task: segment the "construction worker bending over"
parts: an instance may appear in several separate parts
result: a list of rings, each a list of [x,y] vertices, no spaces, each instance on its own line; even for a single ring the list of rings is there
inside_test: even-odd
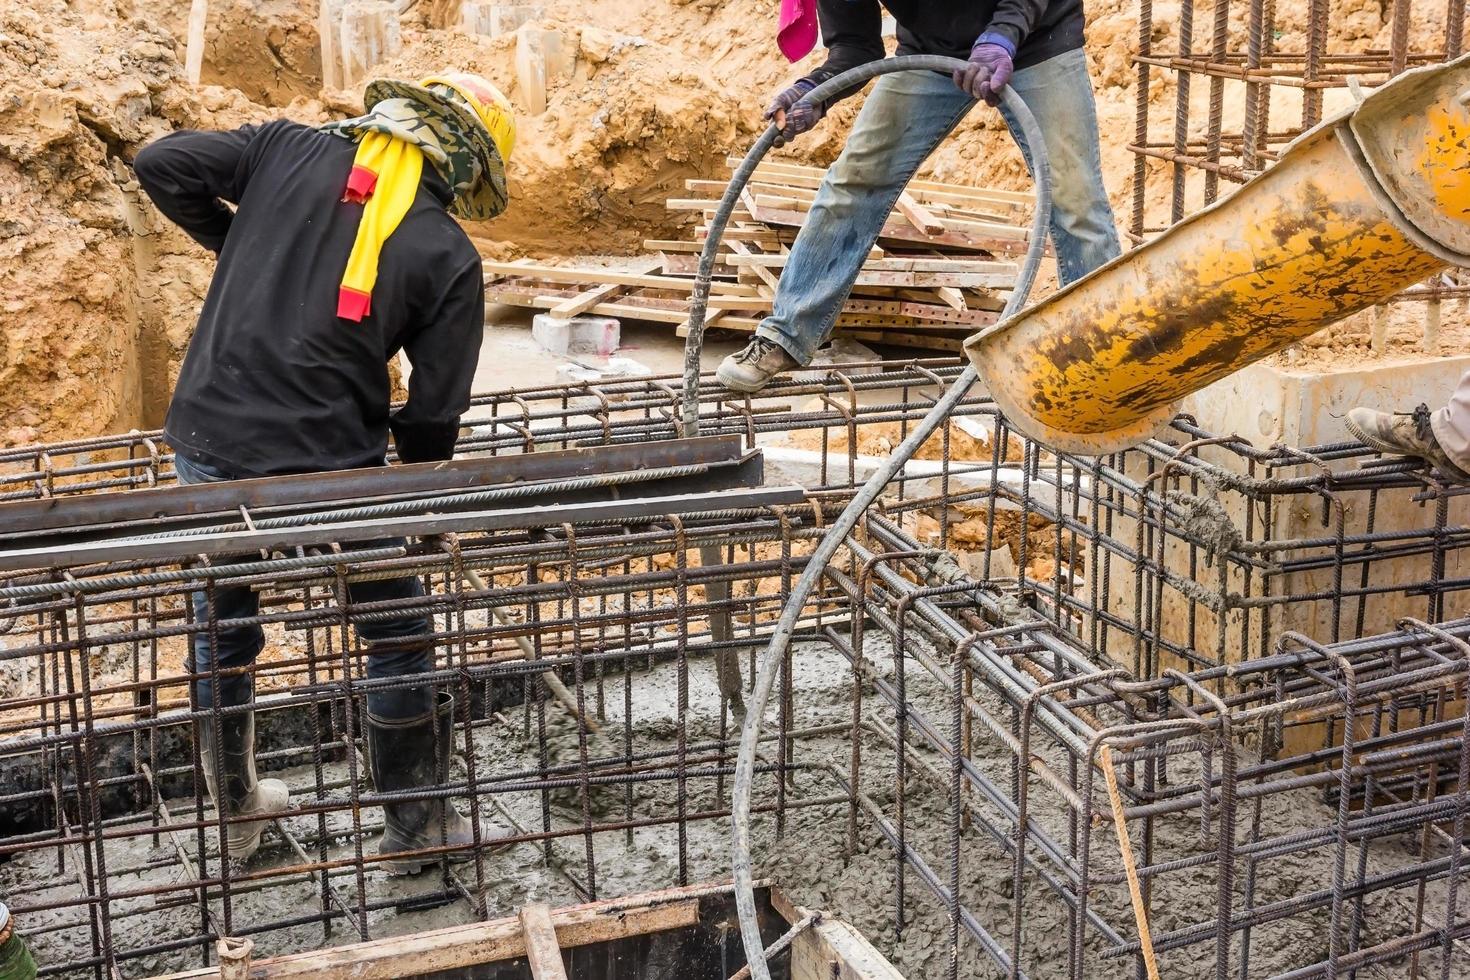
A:
[[[451,459],[461,416],[466,411],[483,330],[484,292],[481,258],[450,212],[477,221],[498,215],[508,204],[504,170],[515,136],[510,104],[491,84],[475,75],[451,73],[414,83],[379,79],[366,87],[366,115],[314,128],[285,120],[223,132],[180,131],[154,142],[135,158],[137,178],[158,209],[219,258],[177,385],[165,426],[181,484],[384,465],[390,430],[400,459],[409,463]],[[403,792],[445,781],[450,744],[453,701],[424,685],[368,693],[366,723],[370,768],[377,793]],[[209,795],[232,818],[279,811],[288,803],[285,784],[256,777],[253,712],[230,712],[197,728]],[[369,679],[417,675],[434,668],[429,619],[416,614],[357,626],[368,653]],[[471,823],[447,800],[387,804],[380,854],[472,842]],[[194,634],[192,672],[205,674],[253,664],[265,641],[259,625]],[[196,623],[257,616],[258,593],[231,586],[193,595]],[[247,672],[194,683],[195,702],[204,710],[252,704],[252,676]],[[353,603],[401,600],[424,594],[418,577],[351,584]],[[257,850],[266,820],[230,822],[227,837],[231,858],[246,859]],[[412,365],[407,403],[391,414],[388,360],[404,349]],[[384,861],[390,872],[411,874],[435,859]]]
[[[1470,483],[1470,371],[1466,371],[1446,406],[1433,412],[1422,403],[1411,412],[1387,413],[1361,407],[1350,410],[1345,419],[1345,426],[1353,436],[1382,453],[1414,457],[1422,460],[1454,482]]]
[[[883,0],[898,25],[898,54],[939,54],[968,60],[969,66],[951,76],[910,70],[881,76],[863,106],[841,155],[826,175],[786,263],[770,315],[763,320],[749,345],[722,361],[716,376],[728,389],[755,393],[779,372],[809,363],[829,334],[868,253],[910,177],[979,98],[998,106],[1000,90],[1009,85],[1034,113],[1044,137],[1053,181],[1051,231],[1062,285],[1079,278],[1121,253],[1114,220],[1101,175],[1095,106],[1084,51],[1082,0]],[[815,45],[817,13],[828,52],[827,62],[777,95],[765,114],[781,128],[778,145],[814,127],[836,99],[819,106],[797,103],[817,85],[847,69],[884,57],[880,0],[784,0],[780,41],[787,56],[795,61]],[[1030,154],[1016,122],[1003,106],[1001,111],[1030,168]]]

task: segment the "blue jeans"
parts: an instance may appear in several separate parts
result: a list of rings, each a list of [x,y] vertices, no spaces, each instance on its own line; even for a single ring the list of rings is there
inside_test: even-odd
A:
[[[356,624],[357,636],[369,647],[367,676],[371,679],[405,677],[433,670],[432,643],[418,638],[431,632],[427,617],[409,615],[398,618]],[[220,670],[246,667],[254,663],[266,641],[262,627],[256,623],[217,629],[217,641],[213,645],[208,631],[202,628],[210,619],[208,592],[196,590],[192,596],[195,621],[202,627],[193,637],[190,673],[208,673],[216,662]],[[427,685],[368,693],[368,712],[387,721],[421,717],[430,711],[433,693]],[[347,590],[352,603],[364,603],[424,596],[422,582],[413,576],[396,579],[350,583]],[[227,586],[214,589],[215,621],[255,618],[259,613],[259,594],[247,586]],[[253,677],[248,672],[219,678],[219,706],[243,705],[253,700]],[[232,478],[215,468],[175,454],[175,469],[180,485],[225,481]],[[196,704],[203,710],[214,706],[214,692],[210,677],[195,681]],[[403,538],[361,542],[361,548],[402,546]]]
[[[831,330],[865,258],[905,186],[921,164],[975,103],[945,73],[907,71],[881,76],[867,98],[842,152],[823,180],[807,218],[792,247],[769,315],[756,333],[780,345],[799,362],[808,364]],[[1121,253],[1120,245],[1100,169],[1099,140],[1093,93],[1084,53],[1079,48],[1015,73],[1009,85],[1034,113],[1046,144],[1053,184],[1051,231],[1061,285],[1078,279]],[[1013,118],[1002,108],[1002,114],[1030,169],[1030,152]]]

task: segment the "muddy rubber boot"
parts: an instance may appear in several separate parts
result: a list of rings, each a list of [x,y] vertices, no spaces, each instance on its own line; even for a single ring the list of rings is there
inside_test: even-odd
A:
[[[1351,434],[1362,442],[1384,454],[1409,456],[1423,460],[1447,476],[1459,482],[1470,482],[1470,475],[1452,462],[1441,446],[1432,429],[1431,413],[1426,405],[1420,404],[1412,412],[1390,413],[1380,412],[1362,407],[1353,408],[1345,418],[1345,426]]]
[[[750,341],[745,348],[726,357],[717,368],[716,377],[721,384],[732,390],[744,393],[754,393],[765,387],[774,376],[782,372],[802,366],[779,344],[758,335]]]
[[[366,712],[369,766],[377,793],[395,793],[447,783],[453,724],[453,696],[441,693],[436,710],[408,720],[385,720]],[[384,805],[385,830],[377,852],[382,856],[447,845],[466,848],[448,853],[452,862],[472,858],[473,826],[451,801],[439,798]],[[439,853],[382,861],[382,867],[392,875],[413,875],[440,862]],[[510,836],[505,829],[482,819],[480,837],[483,842]]]
[[[276,779],[258,779],[254,754],[255,742],[255,722],[253,710],[223,715],[219,718],[220,746],[215,744],[215,727],[212,720],[205,720],[196,727],[206,785],[212,801],[230,817],[278,813],[286,808],[290,793],[285,783]],[[245,861],[258,850],[262,834],[270,819],[226,824],[229,855],[232,861]],[[223,801],[216,783],[216,759],[224,785]]]

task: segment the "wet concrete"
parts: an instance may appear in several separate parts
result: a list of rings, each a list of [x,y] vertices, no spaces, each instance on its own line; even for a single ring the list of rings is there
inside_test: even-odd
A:
[[[949,927],[941,906],[911,871],[906,878],[906,926],[896,928],[895,851],[864,817],[856,854],[845,856],[847,806],[842,804],[790,809],[783,839],[776,839],[774,818],[757,818],[754,834],[761,871],[780,881],[796,901],[848,918],[911,979],[945,975]],[[436,870],[407,880],[370,870],[359,879],[348,868],[332,874],[333,889],[349,907],[367,901],[366,927],[374,939],[474,920],[475,910],[462,898],[444,901],[445,881]],[[585,900],[569,880],[588,881],[587,839],[580,834],[554,843],[551,864],[540,844],[522,844],[483,861],[485,917],[505,917],[532,900],[561,906]],[[592,834],[598,897],[612,897],[680,884],[680,836],[673,825]],[[676,742],[679,687],[674,664],[632,671],[632,717],[624,715],[624,676],[608,674],[603,683],[604,738],[619,746],[630,723],[635,754],[667,749]],[[1010,857],[975,824],[961,840],[960,884],[964,901],[1002,946],[1009,949],[1013,887]],[[845,660],[824,644],[807,643],[796,647],[792,727],[842,723],[850,717],[851,675]],[[1066,977],[1068,939],[1065,906],[1032,874],[1026,875],[1023,910],[1023,964],[1030,977]],[[124,950],[186,940],[201,928],[197,903],[161,907],[147,896],[112,901],[111,941]],[[1256,928],[1247,976],[1269,976],[1320,959],[1326,946],[1326,910]],[[942,789],[912,769],[905,801],[907,842],[948,882],[949,807]],[[1155,886],[1153,935],[1213,917],[1218,888],[1213,864],[1165,875]],[[74,898],[79,890],[70,870],[58,875],[55,850],[25,854],[0,866],[0,891],[13,906]],[[537,720],[511,708],[502,723],[477,734],[475,750],[481,771],[503,773],[537,768],[540,743]],[[320,884],[305,880],[233,897],[229,927],[236,932],[313,913],[322,907]],[[88,956],[93,941],[85,913],[72,909],[23,915],[39,962],[53,965]],[[1325,848],[1264,862],[1255,884],[1256,905],[1327,887],[1333,854]],[[148,836],[108,843],[108,867],[156,865],[109,881],[111,893],[178,881],[177,852],[165,834],[155,848]],[[789,793],[794,803],[841,792],[827,766],[846,774],[851,743],[843,733],[801,739],[794,759],[815,768],[798,772]],[[724,817],[690,822],[684,835],[684,881],[696,882],[729,878],[728,823]],[[721,737],[721,718],[712,662],[695,660],[689,667],[687,740],[692,745]],[[289,925],[252,935],[260,957],[360,939],[354,919],[338,918],[327,935],[319,923]],[[1272,797],[1262,809],[1261,824],[1276,835],[1328,824],[1333,814],[1312,794]],[[1197,815],[1156,820],[1154,860],[1212,854],[1213,835],[1201,836]],[[862,787],[892,819],[896,806],[893,750],[865,735]],[[1369,898],[1362,930],[1365,941],[1401,931],[1413,912],[1413,889]],[[521,790],[481,796],[486,815],[536,830],[543,822],[541,793]],[[677,808],[678,782],[654,778],[631,786],[634,817],[671,815]],[[175,949],[123,961],[124,977],[143,977],[200,964],[198,949]],[[1091,907],[1125,937],[1135,933],[1124,887],[1099,885],[1090,896]],[[1212,976],[1215,950],[1209,943],[1159,955],[1165,976]],[[559,707],[547,709],[547,750],[553,764],[577,759],[576,729]],[[917,666],[908,673],[909,696],[936,724],[947,725],[947,700]],[[1053,796],[1032,783],[1032,818],[1064,845],[1072,829]],[[1093,978],[1133,976],[1133,961],[1101,958],[1106,943],[1089,931],[1082,976]],[[686,804],[690,814],[726,807],[731,780],[690,779]],[[578,828],[584,819],[580,792],[575,787],[548,795],[551,826]],[[627,803],[624,786],[594,788],[587,803],[595,823],[621,820]],[[1009,754],[1001,744],[977,737],[974,762],[1001,786],[1008,786]],[[1094,875],[1120,870],[1111,824],[1096,825],[1091,856]],[[336,813],[328,819],[328,856],[348,860],[355,854],[350,817]],[[298,863],[296,856],[273,831],[246,873]],[[960,977],[1002,976],[975,943],[962,933]],[[1398,844],[1375,844],[1364,857],[1369,875],[1401,866],[1410,854]],[[318,853],[316,816],[300,815],[285,824],[314,858]],[[313,769],[302,766],[281,772],[298,799],[311,796]],[[880,674],[892,672],[892,658],[881,641],[869,640],[868,656]],[[378,814],[363,810],[362,848],[372,852]],[[1038,743],[1034,751],[1065,773],[1066,760],[1056,748]],[[875,717],[891,726],[892,714],[870,690],[866,704]],[[773,782],[766,776],[757,783],[757,805],[773,797]],[[475,865],[456,865],[461,882],[475,890]],[[1171,765],[1174,780],[1190,781],[1187,756]],[[1442,883],[1433,884],[1427,909],[1443,909]],[[327,780],[345,780],[346,766],[334,763],[323,771]],[[943,771],[942,757],[922,749],[918,755]],[[1249,811],[1243,808],[1236,839],[1249,832]],[[597,684],[589,679],[588,704],[598,705]],[[981,804],[976,812],[998,821],[998,810]],[[192,852],[195,835],[185,831],[178,838]],[[1397,967],[1378,970],[1374,976],[1406,975]],[[1238,909],[1246,875],[1234,882]],[[1350,852],[1349,875],[1356,873],[1357,849]],[[767,725],[774,732],[776,711],[773,703]]]

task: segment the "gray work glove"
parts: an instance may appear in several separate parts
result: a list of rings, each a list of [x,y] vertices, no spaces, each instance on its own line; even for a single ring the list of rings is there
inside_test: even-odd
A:
[[[774,146],[782,146],[799,135],[811,129],[822,118],[824,111],[822,107],[808,102],[801,102],[802,98],[816,87],[816,82],[803,77],[775,97],[762,117],[780,127]]]

